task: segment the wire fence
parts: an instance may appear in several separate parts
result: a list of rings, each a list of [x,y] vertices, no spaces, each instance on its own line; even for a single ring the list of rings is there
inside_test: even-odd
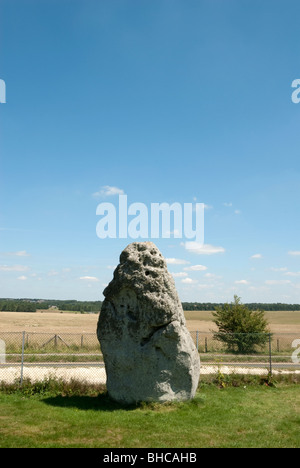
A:
[[[106,376],[103,359],[97,337],[95,333],[85,333],[79,334],[71,333],[55,334],[51,333],[7,332],[0,332],[0,381],[10,383],[18,381],[22,384],[25,379],[33,381],[41,381],[47,378],[55,378],[67,381],[74,379],[89,383],[102,384],[106,382]]]
[[[281,334],[271,333],[231,333],[207,333],[196,331],[190,333],[191,334],[200,355],[201,361],[201,374],[212,374],[220,371],[224,374],[237,374],[272,375],[290,373],[300,373],[300,342],[299,335],[282,333]]]
[[[103,358],[96,333],[37,333],[25,332],[0,332],[0,382],[12,383],[18,381],[21,385],[25,379],[29,379],[33,382],[53,377],[67,381],[72,380],[79,380],[87,383],[100,384],[106,384],[106,376]],[[200,356],[201,364],[201,375],[225,374],[240,374],[267,375],[291,373],[300,373],[300,337],[295,334],[228,334],[206,333],[198,331],[190,332]]]

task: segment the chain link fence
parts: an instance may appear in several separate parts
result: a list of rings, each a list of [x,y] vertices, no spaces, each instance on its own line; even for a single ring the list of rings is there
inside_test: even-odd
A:
[[[299,335],[294,334],[256,333],[209,333],[194,331],[191,334],[200,355],[201,363],[201,374],[212,374],[220,371],[224,374],[234,374],[273,375],[295,372],[293,373],[300,373],[300,342]]]
[[[73,380],[79,380],[87,383],[100,384],[105,384],[106,380],[106,376],[103,359],[97,337],[95,333],[84,333],[80,334],[70,333],[56,334],[52,333],[6,332],[0,332],[0,381],[10,383],[18,381],[22,384],[25,379],[29,379],[33,382],[51,378],[62,379],[66,381]]]
[[[33,382],[51,378],[63,379],[64,381],[77,380],[87,383],[100,384],[106,384],[106,374],[102,355],[96,333],[84,333],[80,334],[70,333],[57,334],[53,333],[37,333],[25,332],[0,332],[0,382],[11,383],[18,381],[21,385],[24,379],[29,379]],[[272,374],[300,373],[300,336],[293,334],[228,334],[206,333],[198,331],[190,332],[200,356],[202,375],[224,374],[249,374],[266,376]]]

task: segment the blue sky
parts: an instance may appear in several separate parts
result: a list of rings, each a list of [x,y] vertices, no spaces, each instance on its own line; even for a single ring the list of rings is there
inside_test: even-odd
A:
[[[158,239],[154,241],[167,259],[182,301],[216,302],[231,301],[235,293],[245,302],[300,302],[300,162],[299,145],[300,105],[292,102],[292,81],[300,78],[299,2],[292,0],[150,0],[0,0],[0,78],[6,82],[6,104],[0,104],[0,297],[33,297],[87,300],[103,299],[102,291],[111,278],[121,251],[132,239],[99,239],[96,235],[96,207],[102,201],[118,204],[118,191],[103,187],[113,187],[127,194],[129,203],[205,203],[205,244],[211,248],[190,252],[185,249],[185,239]]]

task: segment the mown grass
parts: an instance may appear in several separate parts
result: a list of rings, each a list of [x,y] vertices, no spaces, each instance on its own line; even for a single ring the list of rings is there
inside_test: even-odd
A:
[[[254,447],[300,447],[300,396],[299,385],[290,381],[274,384],[269,381],[260,381],[246,378],[224,382],[219,379],[214,382],[201,384],[194,400],[189,402],[164,404],[146,403],[125,407],[113,402],[108,396],[104,387],[100,388],[88,386],[85,388],[74,381],[72,385],[50,381],[33,385],[27,382],[21,390],[16,386],[7,386],[0,391],[0,447],[88,447],[123,448]]]

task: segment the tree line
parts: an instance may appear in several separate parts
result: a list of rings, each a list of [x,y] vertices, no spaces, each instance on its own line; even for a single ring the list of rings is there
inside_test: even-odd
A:
[[[295,304],[273,303],[246,303],[245,306],[250,310],[256,310],[258,309],[266,311],[300,311],[300,304]],[[187,302],[183,302],[182,304],[184,311],[215,311],[218,307],[222,307],[226,304],[222,303],[209,303]]]
[[[52,300],[30,299],[0,299],[0,311],[28,312],[35,312],[38,310],[48,310],[52,307],[56,307],[58,309],[62,311],[69,311],[86,313],[91,312],[99,312],[101,308],[102,302],[100,301],[87,301],[65,300]]]
[[[0,311],[31,312],[36,312],[36,310],[47,310],[52,307],[56,307],[62,311],[70,311],[86,313],[91,312],[99,312],[101,309],[102,301],[87,301],[65,300],[24,299],[4,299],[6,298],[0,300]],[[300,304],[267,303],[250,303],[245,304],[249,310],[280,311],[300,311]],[[199,310],[204,311],[215,311],[219,307],[224,306],[224,303],[211,303],[189,302],[183,302],[182,304],[184,311],[195,311]]]

